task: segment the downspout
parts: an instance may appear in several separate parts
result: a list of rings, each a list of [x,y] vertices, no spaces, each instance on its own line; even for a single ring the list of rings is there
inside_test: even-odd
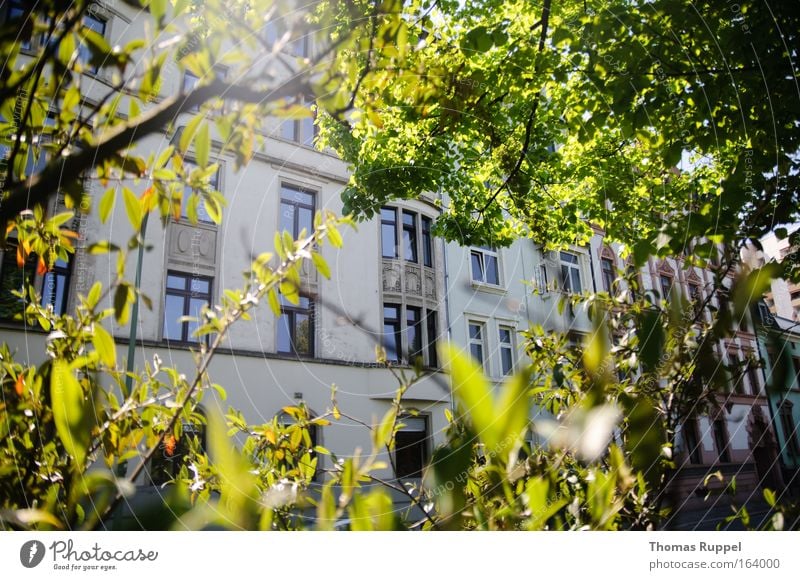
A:
[[[451,319],[449,298],[450,280],[448,265],[448,242],[443,240],[443,253],[444,293],[445,318],[447,337],[449,343],[452,339]],[[449,400],[451,409],[454,415],[456,410],[452,387],[448,391]],[[445,209],[445,202],[443,194],[439,192],[439,197],[443,210]]]

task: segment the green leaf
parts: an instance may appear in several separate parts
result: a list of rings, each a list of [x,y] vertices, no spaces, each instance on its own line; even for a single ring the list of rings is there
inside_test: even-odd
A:
[[[138,232],[140,228],[143,217],[141,203],[134,193],[129,188],[125,187],[123,189],[123,196],[125,204],[126,214],[135,232]]]
[[[86,299],[86,303],[87,307],[91,309],[95,307],[98,303],[101,296],[102,290],[102,285],[100,281],[96,281],[91,288],[88,294]]]
[[[112,187],[107,189],[101,198],[99,205],[99,216],[102,224],[107,221],[114,206],[115,198],[116,188]]]
[[[53,415],[58,435],[68,454],[74,458],[77,468],[82,471],[90,441],[90,426],[91,422],[90,409],[81,386],[67,362],[61,359],[56,359],[53,363],[51,373],[51,398],[53,409]]]
[[[267,293],[269,305],[274,314],[278,317],[281,313],[281,307],[278,296],[276,291],[273,287]]]
[[[482,367],[470,357],[463,354],[458,348],[451,344],[443,344],[440,349],[440,358],[443,363],[443,367],[450,375],[452,383],[453,394],[462,412],[467,414],[471,419],[476,434],[485,444],[489,450],[495,451],[500,440],[495,423],[493,400],[489,384],[484,375]]]
[[[312,260],[316,269],[326,278],[329,279],[331,278],[331,272],[329,267],[325,259],[317,252],[312,252]]]
[[[186,126],[182,129],[179,141],[179,147],[182,153],[186,153],[191,142],[200,124],[204,119],[203,115],[198,114],[189,121]]]
[[[115,343],[109,332],[99,323],[95,323],[92,336],[92,342],[102,361],[110,368],[114,368],[116,364],[116,352]]]
[[[194,142],[195,144],[195,153],[197,161],[199,167],[204,168],[208,165],[210,149],[210,140],[209,127],[208,123],[203,123],[200,127]]]
[[[114,300],[114,308],[116,320],[123,325],[127,323],[129,315],[129,300],[130,290],[127,284],[120,284],[115,291]]]
[[[336,248],[342,248],[343,244],[343,240],[341,235],[334,225],[327,225],[327,234],[332,246]]]

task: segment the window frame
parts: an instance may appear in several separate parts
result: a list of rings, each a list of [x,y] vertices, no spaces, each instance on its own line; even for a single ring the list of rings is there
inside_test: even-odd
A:
[[[471,281],[473,285],[485,285],[495,287],[502,287],[502,282],[503,278],[501,273],[500,258],[499,250],[486,246],[470,247],[470,269]],[[497,280],[496,282],[489,280],[487,264],[494,260],[494,269]],[[475,272],[476,258],[479,270],[479,274],[477,277]]]
[[[696,417],[689,417],[681,424],[681,439],[690,464],[695,465],[703,465],[702,446],[702,439],[700,435],[698,423]],[[690,440],[689,433],[694,444]]]
[[[513,374],[517,362],[516,357],[515,337],[516,331],[513,327],[507,324],[498,324],[498,349],[500,357],[500,372],[502,376],[508,376]],[[510,367],[506,370],[506,365],[503,356],[504,352],[508,352],[510,363]],[[503,341],[503,333],[508,331],[508,341]]]
[[[193,431],[189,436],[199,437],[200,449],[208,450],[207,431],[207,426],[201,422],[197,424],[185,420],[181,422],[182,435],[175,443],[176,447],[169,459],[163,455],[165,440],[159,446],[159,451],[162,455],[164,463],[156,462],[158,455],[154,455],[150,462],[147,470],[149,483],[154,486],[161,486],[175,479],[179,473],[184,459],[189,453],[188,444],[184,443],[184,435],[187,427],[191,427]],[[205,417],[205,412],[199,407],[195,409],[195,413]]]
[[[278,354],[287,355],[298,357],[313,358],[316,352],[315,345],[316,328],[315,311],[315,304],[314,300],[308,297],[300,297],[300,305],[305,301],[306,306],[296,305],[290,303],[281,296],[281,313],[277,320],[276,351]],[[301,315],[307,317],[308,325],[308,352],[298,351],[297,346],[298,317]],[[289,349],[283,349],[280,343],[281,326],[286,318],[286,325],[289,335]]]
[[[178,270],[167,269],[164,283],[164,314],[162,318],[162,340],[170,344],[193,345],[198,345],[204,342],[208,343],[209,335],[193,338],[189,333],[189,321],[180,322],[181,328],[181,339],[171,338],[166,336],[168,296],[176,296],[184,298],[182,312],[177,318],[184,316],[191,316],[191,299],[207,297],[207,305],[213,304],[214,276],[201,275]],[[170,276],[182,278],[187,281],[186,289],[181,290],[168,287],[168,281]],[[207,281],[209,285],[208,294],[202,294],[191,289],[193,280]]]
[[[302,230],[300,222],[300,210],[303,209],[311,211],[311,220],[310,227],[313,228],[314,220],[316,209],[318,192],[313,189],[287,182],[281,182],[280,186],[279,205],[279,222],[278,227],[280,232],[288,231],[294,240],[298,239]],[[285,229],[282,223],[284,215],[284,205],[292,207],[293,214],[292,227],[291,231]],[[288,198],[284,196],[284,190],[290,190],[302,194],[310,196],[312,199],[311,203],[304,202]],[[307,231],[305,235],[311,235],[312,231]]]
[[[658,272],[659,280],[659,291],[661,295],[661,299],[666,302],[669,302],[674,285],[674,276],[668,274],[663,272]],[[668,281],[668,287],[665,287],[665,281]]]
[[[559,251],[559,279],[562,291],[568,294],[583,294],[583,280],[581,262],[581,258],[579,254],[573,252]],[[580,287],[577,292],[574,289],[574,278],[576,275]],[[564,258],[569,256],[575,260],[573,261]]]
[[[52,305],[54,314],[61,315],[66,314],[68,308],[72,271],[72,260],[64,261],[57,259],[52,268],[42,275],[41,286],[40,285],[42,305]],[[58,280],[60,276],[63,280],[64,287],[61,302],[61,308],[56,308],[56,301],[58,293]],[[48,280],[53,278],[57,281],[52,292],[52,298],[48,300],[46,292],[48,291]]]
[[[395,433],[395,443],[393,451],[393,458],[394,476],[396,480],[415,479],[421,479],[430,457],[431,424],[429,415],[425,413],[420,413],[416,414],[404,414],[399,416],[397,420],[399,424],[409,420],[422,421],[423,430],[417,430],[408,429],[408,422]],[[405,472],[401,474],[400,469],[401,463],[398,457],[400,451],[405,451],[409,449],[411,445],[417,446],[420,451],[419,455],[420,465],[419,470]],[[405,444],[400,435],[404,433],[420,433],[423,435],[413,438],[418,440]]]
[[[613,294],[616,278],[616,270],[614,262],[610,257],[605,256],[601,256],[600,260],[601,264],[601,277],[605,291],[609,294]]]
[[[403,304],[399,302],[387,301],[382,304],[382,322],[381,345],[386,353],[386,360],[390,362],[413,365],[417,358],[421,357],[423,367],[434,368],[438,365],[438,359],[436,355],[436,344],[438,336],[436,332],[438,311],[415,304]],[[391,335],[397,347],[396,357],[392,357],[387,345],[386,337]],[[412,326],[417,337],[418,349],[412,352],[411,337]],[[396,309],[396,317],[390,317],[386,316],[387,309]],[[409,312],[416,312],[418,317],[413,323],[409,318]],[[387,328],[392,329],[388,333]]]
[[[306,95],[298,95],[296,104],[307,107],[311,113],[310,117],[305,117],[294,119],[285,119],[281,121],[279,130],[281,139],[306,147],[313,148],[319,134],[319,128],[316,121],[315,99],[309,99]],[[309,135],[304,134],[308,131]]]
[[[730,448],[730,441],[725,418],[719,417],[712,422],[712,430],[714,438],[714,442],[717,449],[718,457],[718,461],[721,463],[731,463]]]
[[[489,368],[487,353],[486,326],[487,326],[485,321],[474,319],[467,319],[467,343],[470,355],[476,363],[480,364],[486,374],[488,374]],[[479,337],[475,338],[472,334],[472,326],[479,328]],[[480,348],[481,357],[479,359],[475,356],[473,347]]]

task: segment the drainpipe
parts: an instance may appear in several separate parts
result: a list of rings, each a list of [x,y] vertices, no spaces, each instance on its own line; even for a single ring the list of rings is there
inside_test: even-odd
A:
[[[448,342],[452,340],[451,319],[449,298],[450,280],[448,265],[448,242],[443,240],[443,257],[444,283],[444,294],[445,318],[447,337]],[[455,402],[453,396],[452,388],[448,391],[450,402],[450,406],[454,416],[456,411]],[[443,211],[445,208],[445,202],[443,194],[439,192],[439,198],[442,204]]]
[[[134,364],[137,335],[139,320],[138,321],[139,307],[139,293],[141,285],[142,267],[148,216],[149,212],[144,215],[141,228],[140,239],[140,244],[138,248],[138,252],[135,276],[135,284],[136,294],[132,309],[130,331],[129,337],[125,386],[124,398],[128,398],[132,390],[132,376]]]

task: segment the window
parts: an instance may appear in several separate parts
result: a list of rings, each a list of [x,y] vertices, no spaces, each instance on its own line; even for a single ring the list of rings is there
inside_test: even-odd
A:
[[[20,21],[20,28],[22,28],[26,19],[34,19],[34,12],[27,13],[34,6],[29,2],[24,2],[21,0],[8,0],[6,17],[8,22],[16,21]],[[20,43],[21,49],[29,50],[32,48],[32,44],[30,40],[26,40]]]
[[[402,210],[403,228],[403,242],[404,256],[406,261],[417,263],[418,260],[416,214],[406,210]]]
[[[209,215],[201,195],[197,205],[197,219],[199,223],[211,224],[215,223]],[[185,184],[184,188],[182,204],[181,215],[184,219],[188,219],[188,201],[196,189],[187,184]],[[208,186],[210,190],[219,191],[219,169],[208,178]],[[185,171],[187,176],[197,169],[197,165],[191,160],[184,161]]]
[[[313,145],[314,140],[317,134],[317,128],[314,122],[314,116],[311,107],[311,103],[305,97],[301,96],[296,99],[298,105],[305,106],[309,109],[310,114],[301,118],[284,120],[281,124],[281,138],[309,146]]]
[[[407,341],[409,356],[409,362],[413,363],[417,358],[422,356],[422,330],[421,309],[418,307],[406,306],[406,325]]]
[[[277,42],[282,41],[290,24],[283,17],[267,22],[264,28],[264,36],[266,43],[274,47]],[[285,52],[294,56],[303,58],[311,56],[311,34],[306,34],[287,43],[284,48]],[[299,33],[303,32],[301,25],[296,25],[292,24],[293,29]]]
[[[698,315],[702,307],[702,297],[700,285],[695,282],[691,282],[688,284],[689,298],[693,306],[695,315]]]
[[[304,229],[308,237],[314,230],[313,221],[315,209],[315,195],[312,191],[289,185],[283,184],[281,188],[281,205],[280,226],[281,230],[289,232],[297,240]]]
[[[428,360],[429,367],[438,367],[438,362],[436,345],[436,341],[438,336],[437,329],[437,315],[436,311],[430,310],[427,313],[427,318],[426,322],[427,330]]]
[[[421,216],[422,232],[422,243],[423,265],[427,267],[433,267],[433,249],[431,232],[432,220],[426,216]]]
[[[800,445],[798,445],[796,425],[793,416],[793,406],[791,402],[784,400],[780,407],[779,416],[780,414],[781,425],[784,435],[786,448],[785,448],[792,457],[797,458],[800,454]]]
[[[190,454],[193,444],[200,450],[206,449],[206,439],[205,426],[199,423],[182,422],[181,434],[178,438],[173,434],[167,434],[152,458],[150,468],[150,477],[153,485],[161,485],[169,482],[178,477],[180,470],[186,459]]]
[[[800,357],[793,357],[792,360],[794,367],[795,372],[795,376],[794,389],[800,389]]]
[[[409,262],[418,263],[420,250],[422,254],[422,262],[424,266],[433,267],[433,250],[431,230],[433,221],[428,217],[409,210],[402,210],[391,207],[381,207],[381,249],[383,258],[396,259],[403,259]]]
[[[748,361],[747,370],[748,380],[750,384],[750,389],[752,394],[757,395],[761,390],[759,381],[758,376],[758,363],[753,360]]]
[[[184,94],[187,94],[194,90],[199,82],[199,78],[188,70],[184,72],[182,89]],[[188,110],[191,112],[199,111],[200,107],[201,106],[197,105]]]
[[[501,326],[499,328],[499,339],[501,366],[502,375],[508,375],[512,373],[514,366],[514,349],[513,340],[514,332],[511,327]]]
[[[579,264],[578,256],[574,254],[560,251],[561,271],[561,280],[562,288],[565,292],[579,294],[582,292],[582,287]]]
[[[471,356],[475,359],[475,361],[485,368],[485,361],[484,354],[485,350],[484,335],[484,323],[470,322],[468,325],[468,339]]]
[[[70,263],[57,259],[53,268],[44,275],[42,283],[42,304],[52,306],[54,314],[63,315],[66,311],[71,271],[70,268]]]
[[[715,444],[719,455],[719,461],[722,463],[730,463],[730,456],[728,446],[728,439],[725,421],[723,418],[719,418],[713,421],[713,428]]]
[[[387,258],[399,258],[399,251],[397,241],[397,221],[396,210],[393,208],[387,208],[385,207],[381,209],[381,229],[382,257]]]
[[[19,297],[12,293],[23,291],[23,284],[33,284],[36,267],[36,257],[31,254],[21,268],[18,264],[16,240],[8,239],[0,267],[0,319],[8,321],[20,321],[25,310],[26,301]]]
[[[194,275],[168,270],[167,275],[163,330],[164,340],[187,343],[197,343],[201,338],[193,335],[199,324],[197,320],[181,322],[180,318],[186,316],[192,317],[199,320],[202,308],[211,302],[212,278]]]
[[[742,374],[742,362],[738,355],[730,353],[729,355],[731,378],[734,384],[734,391],[739,394],[746,394],[744,382]]]
[[[603,286],[606,292],[611,293],[614,287],[615,277],[615,269],[613,261],[608,258],[601,258],[601,267]]]
[[[387,303],[383,307],[383,333],[382,342],[388,361],[397,362],[406,361],[412,364],[417,358],[422,357],[422,363],[427,366],[433,366],[437,365],[436,351],[437,325],[436,320],[437,312],[414,306],[407,306],[403,309],[403,305]],[[406,317],[402,316],[404,309]],[[406,358],[403,353],[409,353]]]
[[[420,478],[428,458],[428,445],[429,431],[427,417],[421,416],[403,416],[398,419],[401,426],[396,435],[395,442],[394,459],[397,479],[414,478]]]
[[[702,452],[701,452],[696,419],[690,418],[684,422],[681,430],[683,442],[685,446],[685,450],[688,454],[690,463],[695,464],[702,464]]]
[[[627,268],[627,281],[631,297],[631,301],[635,301],[640,297],[641,285],[639,274],[636,268],[633,264],[629,264]]]
[[[673,279],[672,277],[667,275],[661,274],[659,277],[661,296],[664,301],[669,301],[672,287]]]
[[[87,29],[95,32],[102,37],[105,37],[107,24],[105,19],[100,18],[95,11],[89,10],[83,17],[83,27]],[[98,70],[98,66],[92,66],[90,62],[92,58],[92,53],[88,46],[82,41],[78,48],[78,61],[82,63],[88,70],[94,73]]]
[[[399,362],[402,348],[401,332],[400,305],[392,304],[385,304],[383,308],[383,346],[386,352],[386,360]]]
[[[476,282],[496,285],[500,285],[498,253],[493,248],[485,247],[476,248],[471,250],[471,258],[472,280]]]
[[[277,350],[279,353],[306,356],[313,356],[314,336],[314,302],[306,297],[300,297],[298,305],[293,305],[281,296],[281,314],[278,324],[278,346]]]

